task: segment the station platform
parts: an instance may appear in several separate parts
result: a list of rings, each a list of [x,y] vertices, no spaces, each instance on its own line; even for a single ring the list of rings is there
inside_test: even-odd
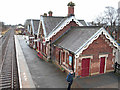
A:
[[[18,68],[19,80],[20,88],[35,88],[35,86],[32,79],[31,75],[29,71],[28,64],[27,66],[26,60],[23,53],[22,49],[20,45],[19,40],[17,35],[13,36],[15,37],[15,41],[16,53],[17,62]]]
[[[19,73],[21,76],[21,87],[23,88],[25,87],[32,88],[36,87],[34,88],[67,88],[68,82],[67,84],[66,78],[66,74],[59,69],[56,65],[50,62],[46,62],[38,57],[37,55],[37,51],[29,47],[28,43],[27,42],[26,36],[21,35],[17,35],[16,37],[15,35],[16,40],[17,50],[15,50],[19,53],[17,53],[19,69]],[[25,78],[27,77],[28,79]],[[23,57],[23,61],[22,59]]]

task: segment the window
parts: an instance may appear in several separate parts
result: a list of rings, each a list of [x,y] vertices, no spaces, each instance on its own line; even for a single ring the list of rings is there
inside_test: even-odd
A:
[[[67,52],[64,51],[63,58],[63,64],[66,64],[67,62]]]

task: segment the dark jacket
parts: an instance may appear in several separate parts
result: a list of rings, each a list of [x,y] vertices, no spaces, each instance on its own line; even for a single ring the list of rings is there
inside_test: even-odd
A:
[[[73,80],[74,75],[70,73],[69,73],[66,79],[68,82],[72,82]]]

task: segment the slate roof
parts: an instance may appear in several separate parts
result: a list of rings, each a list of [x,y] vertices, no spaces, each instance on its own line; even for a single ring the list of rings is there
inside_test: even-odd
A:
[[[24,26],[25,24],[25,26],[30,25],[31,21],[31,19],[27,19],[25,22]]]
[[[0,33],[2,30],[2,22],[0,22]]]
[[[83,26],[87,26],[87,23],[83,20],[78,20]]]
[[[40,20],[33,20],[34,33],[35,34],[37,34],[39,25]]]
[[[59,17],[55,16],[57,17],[53,16],[52,17],[48,16],[43,16],[43,21],[45,26],[46,32],[46,33],[48,36],[50,32],[51,33],[54,28],[58,26],[57,25],[61,24],[66,18],[67,17]]]
[[[29,31],[28,28],[29,25],[30,27],[31,23],[31,19],[27,19],[24,24],[25,28],[25,29]]]
[[[56,41],[55,40],[54,44],[59,46],[72,52],[75,53],[85,42],[97,32],[100,28],[101,27],[97,27],[93,26],[95,27],[89,26],[84,26],[80,27],[73,27],[66,33],[60,38]]]
[[[34,19],[27,19],[25,23],[25,29],[26,27],[26,30],[28,25],[32,26],[33,23],[34,30],[34,34],[37,34],[39,25],[40,20]],[[32,24],[31,22],[32,20]]]

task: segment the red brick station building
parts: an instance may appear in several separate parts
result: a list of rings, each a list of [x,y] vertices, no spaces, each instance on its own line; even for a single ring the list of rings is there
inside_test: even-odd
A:
[[[39,25],[36,26],[38,26],[38,30],[35,39],[34,35],[31,35],[30,32],[34,32],[32,28],[30,29],[28,29],[31,27],[35,25],[33,24],[27,24],[29,28],[27,28],[27,32],[30,38],[31,36],[32,38],[34,43],[33,44],[34,48],[37,49],[38,55],[40,58],[46,61],[51,61],[57,65],[59,67],[67,72],[71,69],[74,71],[76,76],[83,76],[81,77],[89,76],[97,74],[100,74],[112,71],[114,70],[114,64],[116,61],[116,52],[120,49],[118,45],[115,41],[104,28],[96,26],[88,26],[86,22],[83,20],[79,20],[75,18],[74,12],[74,8],[75,4],[71,2],[69,3],[68,4],[68,15],[63,17],[59,16],[54,16],[52,15],[52,11],[49,12],[49,16],[47,16],[41,15],[40,18]]]

